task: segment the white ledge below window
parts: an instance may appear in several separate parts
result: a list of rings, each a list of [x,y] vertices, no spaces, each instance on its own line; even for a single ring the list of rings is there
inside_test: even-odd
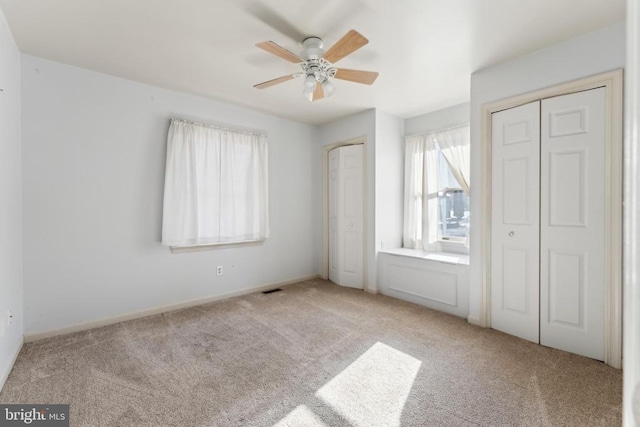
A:
[[[440,262],[442,263],[460,265],[469,265],[469,255],[449,252],[429,252],[420,250],[405,248],[398,248],[396,249],[389,249],[381,250],[380,252],[392,255],[422,259]]]
[[[228,242],[215,243],[201,244],[181,246],[170,246],[170,249],[173,254],[180,253],[203,251],[209,250],[222,249],[251,246],[262,245],[264,242],[264,240],[252,240],[248,241]]]

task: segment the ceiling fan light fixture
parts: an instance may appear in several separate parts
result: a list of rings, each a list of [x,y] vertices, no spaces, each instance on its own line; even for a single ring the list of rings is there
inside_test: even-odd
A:
[[[303,89],[303,97],[306,99],[311,99],[314,91],[316,87],[316,79],[314,74],[307,74],[307,75],[304,80]]]
[[[325,78],[322,82],[322,86],[324,93],[324,97],[329,97],[333,95],[336,91],[336,87],[332,84],[328,78]]]
[[[314,92],[312,91],[308,93],[304,92],[303,93],[303,98],[308,101],[311,102],[313,102],[313,96]]]

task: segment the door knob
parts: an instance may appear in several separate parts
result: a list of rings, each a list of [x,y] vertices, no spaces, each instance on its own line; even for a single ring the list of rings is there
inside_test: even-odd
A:
[[[514,231],[510,231],[508,234],[509,236],[513,236],[515,234]]]

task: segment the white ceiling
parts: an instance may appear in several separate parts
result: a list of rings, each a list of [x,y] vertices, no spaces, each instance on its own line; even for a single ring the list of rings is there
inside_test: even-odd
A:
[[[372,107],[406,118],[469,100],[470,74],[474,71],[623,20],[625,13],[625,0],[297,0],[0,0],[0,5],[6,16],[17,43],[22,52],[162,87],[244,105],[300,122],[320,124]],[[369,44],[338,62],[337,66],[381,72],[378,80],[371,86],[338,80],[335,84],[338,90],[333,97],[310,103],[301,97],[302,81],[297,79],[263,90],[253,89],[253,84],[299,71],[298,67],[255,47],[256,42],[271,40],[296,53],[300,52],[299,42],[306,36],[315,35],[324,39],[327,48],[351,29],[355,29],[369,39]]]

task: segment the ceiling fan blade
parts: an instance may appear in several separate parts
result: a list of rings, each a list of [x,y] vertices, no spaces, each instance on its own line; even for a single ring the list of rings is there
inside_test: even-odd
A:
[[[358,83],[370,85],[374,83],[379,74],[378,72],[374,72],[358,70],[346,69],[342,69],[338,68],[334,77],[338,79],[350,81]]]
[[[322,84],[321,84],[318,82],[316,82],[316,87],[313,93],[313,96],[312,101],[315,101],[324,98],[324,92]]]
[[[274,79],[257,84],[252,87],[259,89],[264,89],[278,84],[295,78],[295,75],[288,75],[286,76],[285,76]]]
[[[256,46],[266,51],[282,58],[288,61],[294,63],[299,63],[305,61],[299,57],[288,50],[277,44],[271,41],[267,41],[260,43],[256,44]]]
[[[355,30],[351,30],[329,49],[324,55],[324,59],[332,63],[334,63],[357,50],[368,43],[368,39],[367,39]]]

